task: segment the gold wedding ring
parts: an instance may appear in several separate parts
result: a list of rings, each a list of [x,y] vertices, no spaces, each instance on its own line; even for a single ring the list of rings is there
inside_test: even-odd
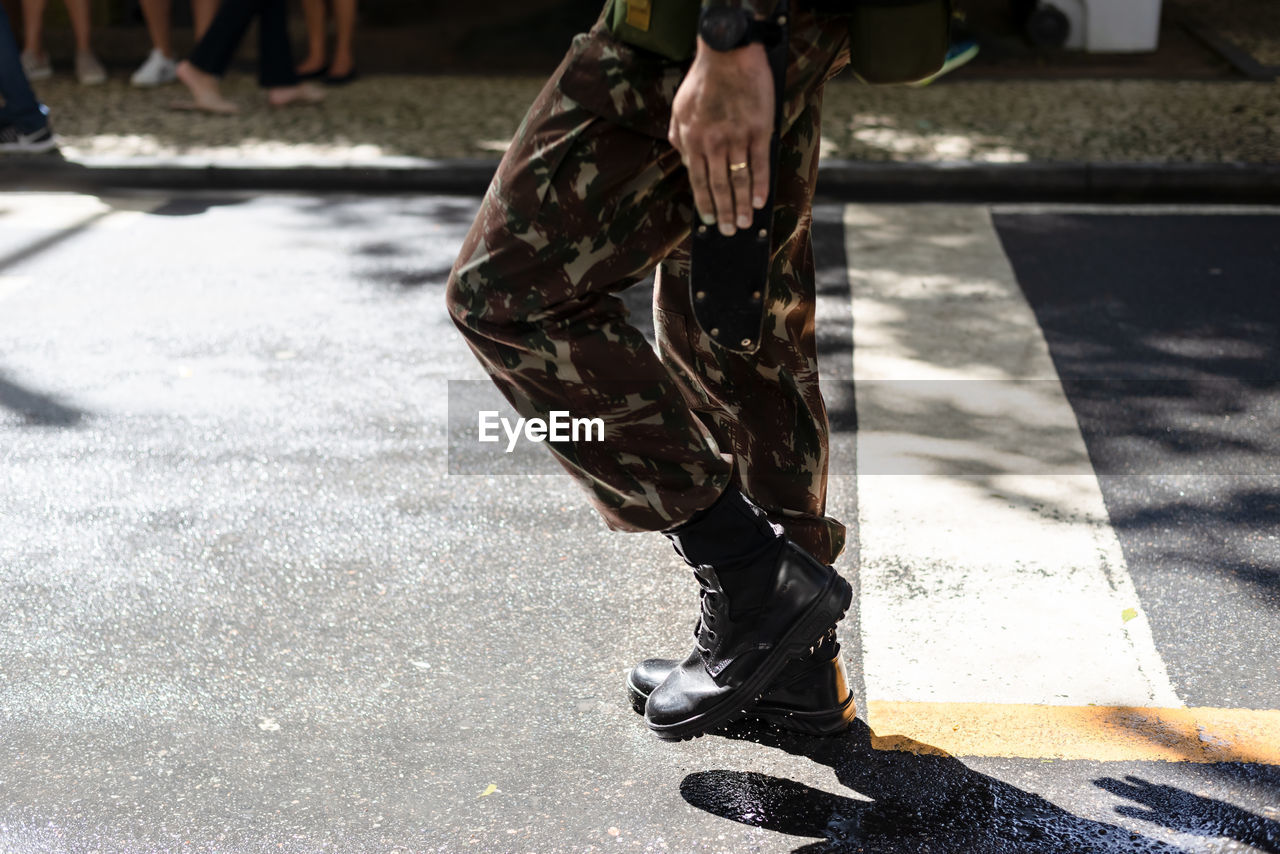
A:
[[[728,165],[731,172],[736,172],[741,170],[747,168],[748,162],[744,161],[742,162]]]

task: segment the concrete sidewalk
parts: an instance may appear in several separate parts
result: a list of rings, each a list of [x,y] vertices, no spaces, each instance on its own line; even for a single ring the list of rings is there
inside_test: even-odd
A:
[[[922,89],[864,86],[845,76],[830,84],[825,98],[823,194],[848,198],[1030,198],[1272,201],[1280,197],[1280,95],[1275,82],[1132,80],[946,80]],[[82,87],[62,76],[43,83],[39,92],[50,106],[62,156],[0,159],[0,188],[81,189],[129,187],[481,192],[525,109],[543,83],[542,77],[373,76],[332,92],[322,107],[269,110],[250,76],[234,74],[225,89],[244,109],[238,117],[208,116],[170,109],[180,89],[135,90],[118,75],[103,87]]]

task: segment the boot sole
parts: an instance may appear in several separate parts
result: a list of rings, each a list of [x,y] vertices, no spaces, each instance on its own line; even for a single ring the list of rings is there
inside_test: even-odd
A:
[[[848,730],[856,717],[856,704],[851,693],[838,707],[816,710],[794,710],[760,703],[750,710],[748,717],[757,718],[761,723],[798,733],[817,736],[830,736],[842,734]],[[630,704],[635,712],[643,715],[648,697],[647,693],[628,678],[627,689]]]
[[[790,660],[800,658],[834,626],[842,619],[852,602],[852,586],[834,571],[823,591],[748,679],[716,706],[703,713],[676,723],[656,726],[647,720],[647,724],[659,739],[666,741],[681,741],[698,737],[713,729],[742,717],[756,705],[775,678]]]

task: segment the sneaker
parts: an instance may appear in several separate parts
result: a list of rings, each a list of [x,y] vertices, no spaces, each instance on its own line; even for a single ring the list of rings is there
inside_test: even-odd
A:
[[[131,84],[136,87],[154,87],[171,83],[177,80],[176,68],[177,60],[166,57],[160,49],[152,49],[147,59],[133,74],[130,79]]]
[[[33,153],[46,152],[57,148],[50,125],[46,124],[42,129],[28,134],[19,131],[15,125],[6,125],[0,126],[0,151],[23,153]]]
[[[28,80],[35,81],[47,79],[52,76],[53,71],[49,55],[39,56],[30,52],[22,52],[21,57],[21,64]]]
[[[961,67],[971,61],[979,53],[979,44],[970,38],[954,42],[950,45],[942,67],[932,75],[923,79],[906,85],[914,87],[923,87]]]
[[[104,83],[107,78],[106,71],[96,57],[91,53],[86,52],[77,54],[75,62],[76,77],[82,85],[96,85]]]

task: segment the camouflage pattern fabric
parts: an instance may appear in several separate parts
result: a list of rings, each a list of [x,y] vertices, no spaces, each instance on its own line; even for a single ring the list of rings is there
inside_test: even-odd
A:
[[[600,22],[575,40],[568,55],[532,105],[501,164],[452,271],[447,290],[448,310],[472,349],[520,416],[546,418],[554,409],[605,421],[605,442],[547,442],[563,466],[584,485],[608,525],[617,531],[669,530],[712,503],[729,482],[735,484],[817,558],[831,564],[844,546],[845,527],[826,515],[827,420],[818,382],[814,329],[814,269],[810,240],[811,202],[817,167],[822,84],[847,63],[847,30],[843,22],[800,13],[793,16],[764,342],[755,354],[736,354],[713,345],[694,320],[689,302],[688,243],[694,215],[691,191],[679,154],[665,141],[672,100],[685,68],[615,41]],[[630,323],[618,292],[644,279],[659,264],[655,301],[656,353]]]

